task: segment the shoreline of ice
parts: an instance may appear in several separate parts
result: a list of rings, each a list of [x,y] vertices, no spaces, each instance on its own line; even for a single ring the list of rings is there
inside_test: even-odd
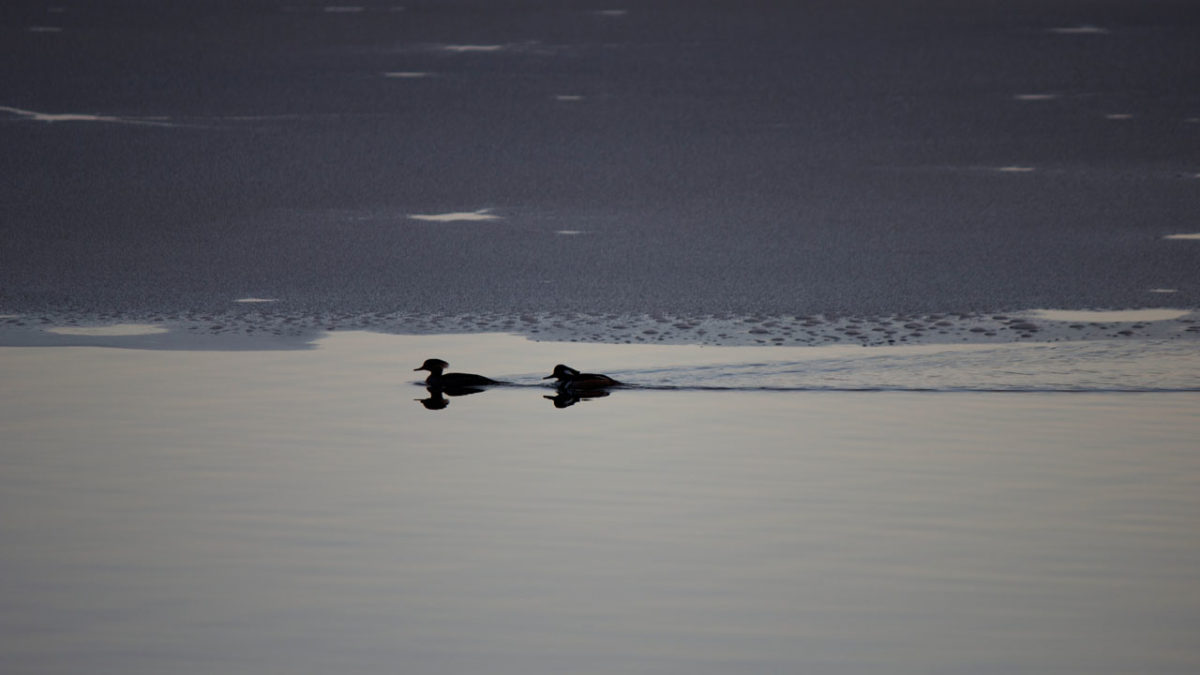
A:
[[[1118,339],[1185,340],[1200,339],[1200,311],[1188,309],[1152,309],[1101,311],[1035,309],[1005,313],[931,313],[876,316],[728,314],[599,314],[554,312],[469,314],[374,313],[314,314],[262,311],[213,313],[151,314],[0,314],[0,346],[96,345],[162,349],[299,349],[334,331],[363,331],[401,335],[506,333],[541,342],[731,346],[813,346],[836,345],[880,346],[918,344],[1053,342]]]

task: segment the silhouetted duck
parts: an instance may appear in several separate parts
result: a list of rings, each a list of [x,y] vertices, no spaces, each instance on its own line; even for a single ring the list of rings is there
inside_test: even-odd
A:
[[[425,381],[427,387],[449,390],[463,390],[479,386],[499,384],[499,382],[480,375],[467,373],[443,373],[444,369],[449,365],[446,361],[439,359],[427,359],[421,366],[413,370],[417,371],[424,370],[431,372]]]
[[[572,390],[594,390],[617,386],[621,386],[621,383],[606,375],[589,373],[584,373],[563,364],[559,364],[554,367],[552,374],[541,379],[557,378],[556,386],[561,389]]]

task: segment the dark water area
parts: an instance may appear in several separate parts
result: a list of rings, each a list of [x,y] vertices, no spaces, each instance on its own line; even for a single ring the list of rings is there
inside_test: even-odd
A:
[[[103,3],[72,6],[17,1],[0,10],[5,69],[0,74],[0,223],[0,312],[170,314],[229,311],[238,298],[272,299],[275,310],[300,314],[520,312],[848,314],[1199,306],[1200,246],[1168,235],[1194,233],[1200,205],[1200,9],[1187,2],[914,2],[771,3],[420,3],[343,5],[302,2]]]

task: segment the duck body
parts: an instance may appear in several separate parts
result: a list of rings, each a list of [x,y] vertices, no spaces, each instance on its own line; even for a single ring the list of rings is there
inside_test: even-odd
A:
[[[584,373],[563,364],[559,364],[554,367],[552,374],[545,377],[543,379],[555,378],[557,387],[561,390],[574,391],[594,391],[623,385],[620,382],[606,375],[591,373]]]
[[[468,373],[448,373],[443,371],[450,364],[442,359],[427,359],[422,365],[414,370],[419,371],[424,370],[430,373],[425,382],[428,387],[444,389],[464,389],[489,385],[499,384],[499,382],[480,375]]]

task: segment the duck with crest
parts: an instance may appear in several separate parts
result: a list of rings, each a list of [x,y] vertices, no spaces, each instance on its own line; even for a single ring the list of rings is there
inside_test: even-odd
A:
[[[554,366],[553,373],[542,379],[556,378],[555,386],[561,390],[578,391],[599,390],[611,387],[622,386],[622,383],[606,375],[591,373],[583,373],[571,367],[561,364]]]
[[[463,389],[491,385],[502,384],[498,381],[476,374],[466,373],[444,372],[449,363],[441,359],[429,358],[422,365],[414,370],[419,371],[424,370],[430,373],[424,382],[429,388],[451,389]]]

